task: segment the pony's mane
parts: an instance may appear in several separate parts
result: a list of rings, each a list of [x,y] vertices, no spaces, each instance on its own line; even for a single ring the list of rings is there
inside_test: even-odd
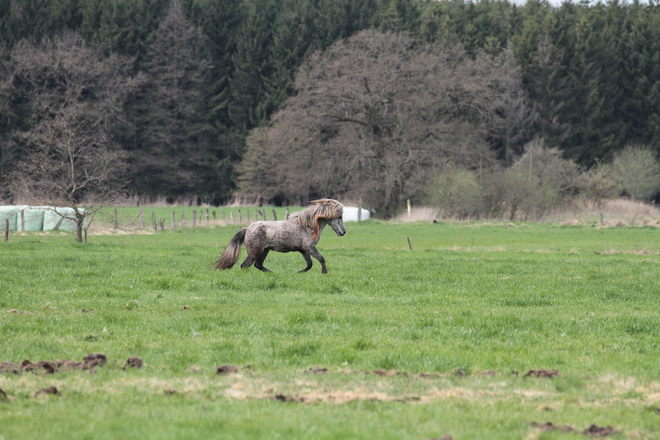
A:
[[[302,211],[292,213],[289,218],[289,221],[294,221],[302,226],[313,230],[313,238],[316,239],[319,234],[319,220],[324,219],[329,220],[341,217],[343,214],[343,205],[337,201],[332,199],[320,199],[309,202],[314,204]]]

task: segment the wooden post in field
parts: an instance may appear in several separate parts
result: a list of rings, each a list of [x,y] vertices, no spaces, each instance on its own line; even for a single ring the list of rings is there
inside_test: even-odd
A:
[[[264,221],[266,221],[266,217],[265,210],[263,207],[261,210],[262,217]]]
[[[85,228],[84,231],[84,243],[87,243],[87,228]]]
[[[233,213],[233,212],[231,209],[229,213],[229,218],[232,223],[234,222]],[[224,211],[223,212],[224,214]]]
[[[242,214],[241,209],[238,209],[238,212],[239,224],[242,224]]]
[[[162,219],[161,221],[161,217],[159,214],[158,218],[158,222],[160,226],[161,231],[164,231],[164,223],[165,219]]]
[[[288,220],[289,218],[289,208],[286,208],[285,215],[285,220]]]
[[[222,219],[224,222],[225,218],[225,211],[223,208],[222,213]]]
[[[193,210],[192,213],[192,223],[193,229],[196,225],[196,210]],[[200,216],[201,218],[201,215]]]
[[[215,221],[217,219],[216,216],[216,212],[214,209],[212,212],[213,220]]]
[[[8,242],[9,234],[9,220],[7,217],[5,220],[5,221],[4,242]]]
[[[141,225],[142,228],[146,228],[145,227],[144,210],[143,207],[140,207],[140,211]]]
[[[185,211],[182,211],[181,222],[181,226],[184,227],[185,225]]]
[[[175,211],[171,211],[171,220],[172,228],[174,231],[175,227]]]
[[[408,223],[409,222],[411,221],[411,204],[409,198],[407,201]]]
[[[275,209],[274,208],[272,209],[273,217],[274,221],[277,221],[277,217]]]
[[[117,207],[114,207],[114,214],[113,225],[113,229],[116,230],[118,226],[118,216]]]
[[[209,210],[210,209],[206,208],[205,209],[206,224],[208,227],[209,223]]]
[[[24,231],[24,209],[21,209],[20,212],[20,231]],[[634,224],[634,219],[633,222]]]
[[[361,201],[358,205],[358,222],[362,221],[361,220],[362,214],[362,204]]]
[[[154,231],[157,231],[157,226],[154,212],[152,210],[151,215],[152,225],[154,229]]]
[[[249,209],[246,209],[246,213],[247,221],[248,225],[250,222],[250,213]],[[255,215],[255,221],[257,220],[256,216],[256,212]]]

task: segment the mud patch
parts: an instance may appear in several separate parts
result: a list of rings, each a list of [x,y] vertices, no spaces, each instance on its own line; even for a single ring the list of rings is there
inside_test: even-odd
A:
[[[90,353],[83,358],[83,369],[89,369],[107,364],[107,358],[105,354],[99,353],[94,354]]]
[[[0,373],[9,373],[18,374],[20,373],[19,368],[18,366],[10,362],[3,362],[1,363],[0,364]]]
[[[533,420],[532,426],[543,431],[559,430],[563,432],[578,432],[573,428],[566,425],[560,426],[556,425],[551,422],[540,423]]]
[[[283,402],[304,402],[304,398],[299,398],[294,396],[290,396],[282,394],[277,394],[274,396],[275,400]]]
[[[615,430],[612,426],[600,427],[596,424],[592,424],[581,433],[587,436],[592,436],[605,437],[611,435],[619,434],[619,431]],[[543,431],[559,430],[563,432],[576,433],[579,432],[572,427],[565,425],[559,426],[554,424],[551,422],[540,423],[535,421],[532,422],[532,426]]]
[[[526,374],[525,372],[524,377],[547,378],[553,378],[557,376],[559,376],[559,372],[557,370],[547,369],[530,369]]]
[[[127,359],[126,363],[126,367],[133,368],[141,368],[143,365],[143,361],[138,357],[131,357]]]
[[[232,365],[221,365],[216,368],[216,374],[225,375],[225,374],[238,373],[238,370],[236,366]]]
[[[40,394],[55,395],[60,395],[59,390],[54,386],[50,386],[50,387],[39,389],[35,394],[35,396]]]
[[[441,375],[437,373],[422,373],[417,377],[425,379],[430,379],[437,378],[441,377]]]
[[[600,427],[595,424],[592,424],[582,432],[585,435],[602,437],[612,435],[620,433],[615,430],[612,426]]]
[[[104,354],[99,353],[95,354],[89,354],[83,358],[83,362],[77,362],[70,359],[62,359],[55,361],[40,361],[33,363],[27,359],[23,360],[19,367],[10,362],[4,362],[0,363],[0,373],[8,373],[19,374],[22,372],[31,372],[35,374],[43,373],[46,374],[53,374],[60,371],[82,370],[80,369],[90,370],[97,366],[101,366],[107,364],[107,358]]]
[[[34,363],[26,359],[21,362],[21,370],[28,372],[38,373],[42,370],[47,374],[53,374],[57,368],[57,364],[54,362],[45,361],[41,361]]]

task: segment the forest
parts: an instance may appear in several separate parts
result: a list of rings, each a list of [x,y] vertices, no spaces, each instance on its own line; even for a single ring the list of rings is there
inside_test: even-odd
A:
[[[563,3],[558,7],[542,0],[530,0],[522,6],[507,1],[351,0],[0,0],[0,198],[11,199],[16,170],[29,170],[23,165],[58,155],[49,146],[78,144],[91,148],[90,153],[122,161],[121,175],[127,192],[143,199],[194,199],[198,203],[223,204],[237,197],[257,203],[298,203],[321,196],[361,199],[383,217],[394,215],[407,197],[455,207],[455,216],[474,216],[530,214],[548,209],[561,197],[578,194],[595,199],[618,194],[651,201],[660,188],[655,184],[640,190],[620,182],[626,174],[657,175],[656,156],[660,151],[660,0]],[[526,206],[522,188],[533,193],[534,206]]]

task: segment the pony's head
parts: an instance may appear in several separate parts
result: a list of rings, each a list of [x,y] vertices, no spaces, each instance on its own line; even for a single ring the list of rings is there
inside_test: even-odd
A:
[[[320,230],[320,222],[325,221],[339,237],[345,235],[346,231],[343,221],[343,205],[337,201],[332,199],[320,199],[309,202],[314,205],[296,214],[295,212],[295,217],[298,222],[304,226],[311,227],[313,234],[313,239],[319,238]]]

